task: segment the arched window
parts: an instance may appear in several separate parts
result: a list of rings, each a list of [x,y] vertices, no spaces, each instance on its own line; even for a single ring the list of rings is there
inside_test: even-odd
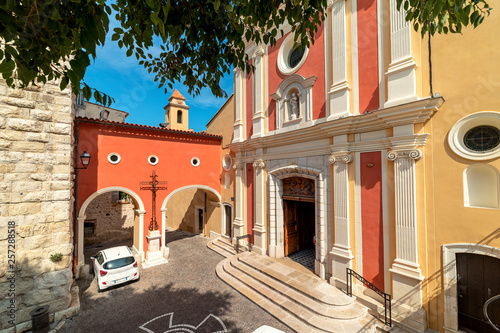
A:
[[[488,208],[499,208],[499,197],[498,193],[499,189],[499,174],[496,168],[485,164],[476,164],[468,167],[464,172],[464,188],[465,206],[469,207]]]
[[[177,123],[180,123],[178,124],[182,123],[182,112],[183,111],[179,110],[177,112]]]

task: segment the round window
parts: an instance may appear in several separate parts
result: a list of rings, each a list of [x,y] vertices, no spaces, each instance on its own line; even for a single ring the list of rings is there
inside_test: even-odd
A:
[[[197,157],[193,157],[191,161],[191,163],[194,167],[198,167],[200,163],[200,161]]]
[[[295,67],[299,64],[303,57],[305,49],[302,49],[302,51],[299,47],[295,47],[291,53],[290,52],[289,63],[290,68],[294,68]]]
[[[290,75],[296,72],[304,63],[307,57],[309,50],[307,47],[302,48],[296,45],[293,33],[290,33],[284,40],[280,48],[278,53],[277,62],[278,68],[281,73],[285,75]]]
[[[232,163],[232,159],[230,155],[228,154],[227,153],[224,157],[222,162],[224,170],[228,171],[229,170],[230,170]]]
[[[497,147],[500,142],[500,130],[493,126],[483,126],[485,125],[475,127],[466,132],[464,139],[464,143],[466,147],[474,151],[485,152],[493,149]]]
[[[159,160],[157,156],[156,155],[152,155],[148,157],[148,161],[151,165],[155,165],[158,164]]]
[[[110,153],[108,156],[108,161],[112,164],[118,164],[120,162],[121,158],[119,154],[115,153]]]
[[[448,136],[448,142],[452,150],[461,157],[473,160],[485,160],[500,157],[500,112],[484,111],[486,112],[478,112],[465,117],[459,120],[451,129]]]

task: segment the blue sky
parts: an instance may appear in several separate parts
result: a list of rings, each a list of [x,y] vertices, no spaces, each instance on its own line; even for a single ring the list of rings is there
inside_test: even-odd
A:
[[[86,69],[85,82],[90,86],[107,94],[116,100],[110,107],[128,112],[130,114],[125,122],[145,125],[156,126],[165,121],[165,114],[164,107],[173,91],[169,87],[166,95],[163,88],[158,88],[158,83],[154,83],[154,74],[148,73],[146,69],[138,64],[135,56],[129,57],[125,55],[126,49],[120,49],[116,42],[111,40],[112,30],[118,25],[111,14],[110,30],[106,40],[105,46],[98,50],[96,60]],[[206,129],[206,125],[211,118],[225,102],[224,98],[215,98],[208,88],[202,90],[198,96],[192,96],[187,93],[188,88],[177,82],[174,86],[186,99],[186,103],[189,107],[189,127],[198,132]],[[233,91],[233,75],[232,71],[221,80],[220,84],[229,97]],[[152,50],[151,54],[155,54],[158,50]]]

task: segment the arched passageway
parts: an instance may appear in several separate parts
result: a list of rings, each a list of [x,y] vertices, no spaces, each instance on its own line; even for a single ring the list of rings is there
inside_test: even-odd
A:
[[[134,254],[139,256],[141,261],[144,255],[142,251],[143,245],[144,214],[145,212],[143,202],[139,196],[131,190],[124,187],[115,186],[102,189],[95,192],[86,199],[79,210],[78,219],[78,248],[77,250],[78,266],[77,273],[85,264],[84,248],[86,235],[87,233],[87,239],[93,240],[89,243],[107,243],[112,241],[130,239],[132,240],[132,247]],[[114,201],[117,192],[126,194],[126,199],[124,195],[115,202]],[[122,203],[127,205],[124,217],[124,211]],[[131,212],[134,216],[128,216]],[[92,235],[88,234],[92,231]],[[95,220],[94,222],[88,220]]]
[[[161,207],[162,215],[162,224],[166,227],[198,234],[202,234],[207,237],[214,237],[219,235],[213,230],[221,230],[221,197],[219,193],[210,187],[202,185],[188,185],[172,191],[165,199]]]

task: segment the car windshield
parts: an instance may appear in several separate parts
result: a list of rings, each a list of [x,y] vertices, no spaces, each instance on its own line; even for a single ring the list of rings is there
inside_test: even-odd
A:
[[[104,264],[103,268],[106,269],[110,270],[111,269],[115,269],[123,267],[134,263],[135,261],[134,257],[124,257],[126,258],[121,258],[114,260],[108,262]]]

